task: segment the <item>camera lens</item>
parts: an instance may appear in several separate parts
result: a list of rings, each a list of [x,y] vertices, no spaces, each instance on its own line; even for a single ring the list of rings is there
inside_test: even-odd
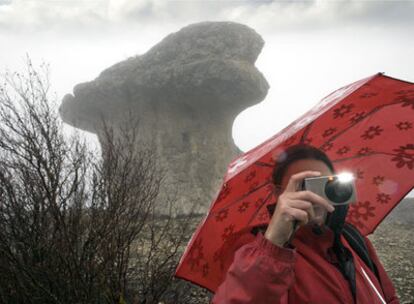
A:
[[[352,197],[353,189],[352,184],[348,182],[340,182],[336,177],[335,179],[328,181],[325,186],[325,193],[328,199],[335,203],[339,203],[337,204],[343,203],[350,199],[351,195]]]

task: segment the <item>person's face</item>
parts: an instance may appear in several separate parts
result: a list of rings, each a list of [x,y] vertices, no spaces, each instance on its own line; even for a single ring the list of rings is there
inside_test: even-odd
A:
[[[285,189],[291,176],[297,173],[304,171],[317,171],[321,173],[321,176],[332,175],[333,173],[327,165],[322,161],[317,160],[313,159],[302,159],[295,161],[288,166],[286,171],[282,179],[281,186],[282,189]],[[326,209],[322,207],[316,206],[314,208],[315,215],[315,219],[311,222],[319,225],[323,225],[325,221],[327,213]]]

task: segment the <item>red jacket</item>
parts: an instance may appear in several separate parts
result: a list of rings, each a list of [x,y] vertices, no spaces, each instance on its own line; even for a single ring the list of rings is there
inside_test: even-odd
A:
[[[322,235],[315,234],[310,227],[304,226],[298,230],[292,243],[294,249],[284,248],[274,245],[259,233],[254,241],[245,245],[236,251],[233,262],[228,271],[224,281],[217,290],[212,302],[214,304],[232,304],[253,303],[257,304],[318,303],[353,303],[352,293],[348,283],[335,265],[335,257],[328,248],[332,247],[333,239],[333,232],[329,229]],[[355,266],[356,288],[356,299],[358,304],[367,304],[384,303],[380,298],[381,296],[386,303],[399,303],[392,283],[381,264],[369,239],[365,239],[372,261],[377,265],[381,283],[374,274],[351,248],[343,236],[341,240],[345,247],[349,248],[353,255]]]

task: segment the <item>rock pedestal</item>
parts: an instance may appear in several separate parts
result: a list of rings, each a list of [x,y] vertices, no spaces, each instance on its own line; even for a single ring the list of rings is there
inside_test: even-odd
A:
[[[131,113],[139,120],[140,134],[144,142],[154,140],[156,153],[162,165],[168,172],[165,186],[178,190],[178,201],[174,212],[179,213],[188,212],[191,205],[195,203],[202,207],[201,212],[206,211],[219,188],[228,164],[240,153],[232,140],[232,127],[235,117],[243,110],[263,100],[267,93],[269,86],[262,74],[258,71],[254,64],[264,44],[263,39],[252,29],[244,25],[231,22],[203,22],[187,26],[175,33],[170,34],[143,55],[133,57],[112,66],[105,70],[93,81],[76,85],[72,94],[65,96],[59,109],[62,119],[73,126],[98,134],[98,138],[102,141],[100,126],[103,119],[115,127],[125,122],[125,113]]]

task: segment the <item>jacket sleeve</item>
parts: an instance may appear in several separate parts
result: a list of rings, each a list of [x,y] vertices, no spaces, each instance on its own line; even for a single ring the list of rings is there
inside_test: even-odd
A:
[[[372,262],[376,265],[385,299],[388,304],[398,304],[400,303],[398,297],[397,297],[395,289],[391,280],[387,274],[385,270],[376,253],[376,251],[369,239],[365,236],[365,242],[367,246]]]
[[[278,303],[282,304],[287,303],[287,291],[294,281],[294,264],[296,260],[296,249],[284,248],[275,245],[268,240],[260,233],[258,233],[255,240],[243,246],[236,251],[233,262],[229,268],[224,280],[217,290],[212,300],[211,304],[237,304],[252,303],[259,304]]]

